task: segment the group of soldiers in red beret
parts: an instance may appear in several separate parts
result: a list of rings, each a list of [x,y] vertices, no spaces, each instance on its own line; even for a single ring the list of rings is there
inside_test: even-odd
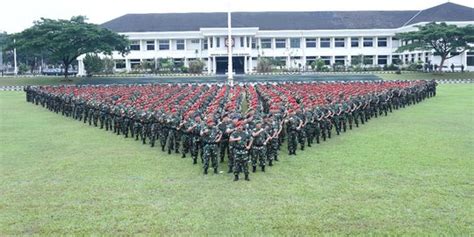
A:
[[[217,175],[219,163],[224,162],[227,154],[228,173],[234,173],[234,181],[239,180],[239,174],[244,172],[245,180],[249,180],[249,164],[255,173],[258,167],[264,173],[266,166],[273,166],[284,141],[288,141],[288,155],[295,155],[299,144],[301,150],[323,140],[331,138],[333,130],[338,135],[367,122],[372,118],[384,115],[403,107],[418,103],[427,98],[436,95],[436,81],[378,81],[370,82],[264,83],[256,84],[249,83],[232,86],[220,84],[157,84],[135,85],[90,85],[25,87],[27,101],[47,108],[52,111],[117,134],[133,138],[154,147],[158,139],[162,151],[181,154],[183,158],[190,154],[194,165],[200,159],[203,165],[203,173],[207,175],[210,166]]]

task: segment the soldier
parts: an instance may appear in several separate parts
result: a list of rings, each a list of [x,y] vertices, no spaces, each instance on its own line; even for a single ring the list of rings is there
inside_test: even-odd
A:
[[[290,114],[289,118],[285,120],[287,126],[288,142],[288,147],[289,155],[296,155],[297,146],[298,142],[298,132],[301,128],[302,130],[303,122],[298,116],[297,116],[295,111],[291,111]]]
[[[218,144],[222,138],[222,134],[219,130],[215,125],[215,122],[210,118],[207,122],[207,127],[201,130],[200,134],[202,138],[204,154],[203,155],[203,162],[204,174],[208,174],[209,162],[210,160],[216,175],[218,171]]]
[[[252,145],[252,141],[248,133],[244,132],[244,125],[242,121],[239,121],[236,125],[236,129],[231,135],[229,140],[230,144],[234,147],[234,168],[233,166],[234,172],[234,181],[239,181],[239,173],[242,172],[245,174],[245,180],[249,181],[248,160],[248,154],[250,149]]]
[[[222,118],[222,120],[217,126],[223,135],[222,138],[220,145],[220,163],[224,162],[224,158],[227,151],[228,157],[230,157],[229,150],[229,139],[232,127],[233,127],[231,122],[230,119],[226,113]]]
[[[202,123],[200,115],[196,115],[193,122],[188,129],[191,133],[192,137],[191,152],[191,156],[193,160],[193,164],[197,164],[197,158],[199,154],[199,150],[201,146],[201,138],[200,133],[202,126],[201,122]]]
[[[271,138],[268,134],[266,130],[262,126],[262,121],[258,120],[255,122],[256,126],[252,131],[252,136],[253,142],[251,150],[251,154],[252,172],[256,172],[257,162],[258,159],[259,166],[261,167],[262,172],[265,172],[265,167],[267,156],[267,144]]]
[[[308,147],[311,147],[312,143],[313,145],[315,134],[315,125],[314,116],[311,110],[306,110],[304,114],[305,118],[304,129],[307,140]]]
[[[182,120],[184,121],[180,124],[180,128],[182,136],[181,141],[182,139],[182,158],[185,158],[187,153],[190,151],[192,145],[192,141],[191,128],[193,123],[191,118],[186,119],[188,120]]]

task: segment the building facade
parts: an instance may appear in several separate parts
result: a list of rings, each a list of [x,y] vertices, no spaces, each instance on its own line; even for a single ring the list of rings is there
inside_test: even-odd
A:
[[[205,72],[212,74],[223,74],[227,72],[227,46],[232,44],[234,73],[240,74],[256,72],[258,57],[270,57],[279,61],[286,69],[305,70],[314,60],[321,59],[327,65],[340,65],[349,66],[356,60],[360,63],[362,55],[364,64],[379,66],[393,64],[408,64],[420,61],[433,64],[440,64],[440,58],[431,52],[420,51],[397,53],[396,50],[402,43],[394,37],[398,33],[416,30],[415,26],[435,21],[464,26],[474,23],[474,8],[459,5],[452,3],[447,3],[427,9],[418,11],[353,11],[319,12],[240,12],[232,13],[232,39],[227,41],[227,13],[187,13],[165,14],[129,14],[104,23],[102,26],[127,36],[131,42],[130,53],[125,56],[113,53],[117,71],[131,71],[145,61],[156,62],[161,59],[168,58],[187,66],[191,60],[201,59],[205,64]],[[452,63],[457,67],[464,66],[466,70],[474,71],[474,52],[467,51],[448,60],[445,64],[447,71]],[[79,74],[85,74],[81,56],[79,62]]]

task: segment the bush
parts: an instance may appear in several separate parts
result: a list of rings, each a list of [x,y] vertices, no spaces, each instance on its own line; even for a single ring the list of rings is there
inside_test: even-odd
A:
[[[261,73],[270,72],[272,71],[272,65],[273,67],[272,60],[269,58],[259,58],[257,62],[257,72]]]
[[[199,60],[194,60],[190,62],[189,61],[189,66],[188,71],[191,73],[198,74],[202,73],[204,67],[204,63],[203,61],[198,59]]]
[[[86,70],[88,78],[95,74],[97,74],[103,71],[104,69],[104,63],[102,59],[96,54],[87,54],[84,59],[83,61],[84,65],[84,69]]]
[[[325,63],[322,59],[318,59],[314,61],[311,66],[313,69],[316,68],[316,71],[326,71],[330,70],[326,67]],[[324,69],[325,68],[327,69]]]

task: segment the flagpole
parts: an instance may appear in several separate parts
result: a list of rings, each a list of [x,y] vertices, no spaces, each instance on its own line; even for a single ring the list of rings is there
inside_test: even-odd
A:
[[[14,56],[14,75],[16,76],[18,73],[17,60],[16,45],[16,39],[13,40],[14,46],[13,52]]]
[[[228,46],[228,82],[230,86],[233,86],[233,71],[232,52],[232,48],[233,44],[231,36],[231,12],[230,5],[229,3],[228,18],[228,38],[227,42]]]

